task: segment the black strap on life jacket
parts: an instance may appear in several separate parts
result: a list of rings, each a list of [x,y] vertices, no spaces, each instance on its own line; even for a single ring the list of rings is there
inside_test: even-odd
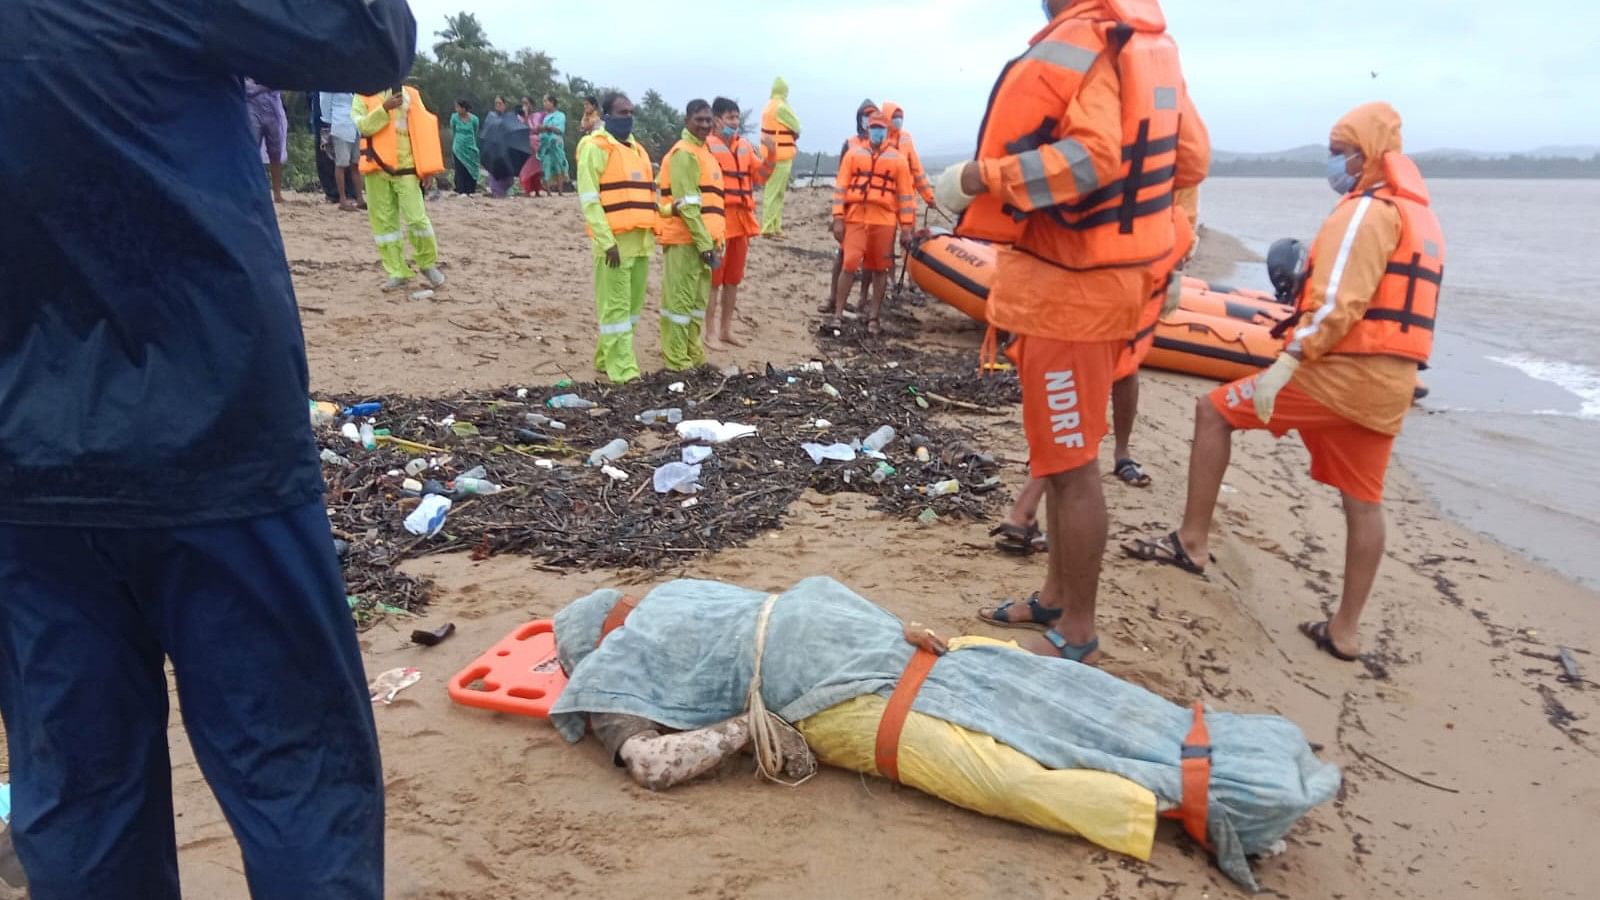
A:
[[[417,174],[417,170],[413,167],[402,169],[393,168],[383,160],[376,150],[373,143],[373,135],[363,138],[363,155],[374,163],[384,172],[393,177],[399,177]]]
[[[1419,280],[1433,284],[1436,290],[1442,285],[1443,267],[1435,271],[1421,265],[1422,255],[1414,252],[1410,263],[1389,262],[1384,274],[1404,276],[1408,281],[1402,310],[1370,309],[1364,314],[1363,319],[1378,321],[1391,321],[1400,323],[1402,333],[1408,332],[1413,326],[1430,331],[1434,330],[1435,319],[1414,313],[1415,294]]]

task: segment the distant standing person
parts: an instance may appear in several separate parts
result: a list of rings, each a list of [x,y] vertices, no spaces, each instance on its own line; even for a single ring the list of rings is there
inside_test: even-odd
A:
[[[466,99],[459,99],[450,120],[453,135],[452,154],[454,161],[454,192],[460,195],[472,195],[477,192],[478,178],[481,168],[479,148],[477,138],[481,120],[472,111],[472,103]]]
[[[579,143],[578,189],[587,231],[592,243],[598,334],[594,365],[617,385],[638,379],[641,374],[634,352],[633,337],[642,313],[659,217],[653,168],[646,150],[632,135],[633,105],[624,94],[612,93],[603,98],[603,128]]]
[[[720,251],[725,239],[724,183],[720,166],[706,144],[714,123],[710,104],[699,98],[687,104],[685,123],[680,139],[663,159],[658,185],[663,219],[659,229],[664,252],[663,296],[661,306],[661,350],[666,368],[676,371],[702,366],[705,361],[702,333],[711,290],[712,272],[721,265]]]
[[[446,279],[437,267],[438,248],[435,233],[426,211],[421,182],[444,172],[438,120],[426,107],[416,89],[408,86],[388,89],[377,95],[355,97],[351,111],[364,140],[362,164],[371,226],[388,280],[381,286],[385,292],[408,288],[416,274],[405,260],[404,245],[409,235],[415,261],[433,290],[442,286]]]
[[[327,143],[320,149],[334,161],[340,209],[348,211],[359,210],[364,204],[358,175],[359,157],[359,134],[351,114],[354,95],[348,92],[321,92],[319,96],[319,104],[328,126]]]
[[[863,311],[869,336],[877,336],[881,329],[879,316],[888,281],[897,231],[903,246],[909,246],[915,219],[915,184],[905,157],[888,141],[889,121],[880,110],[870,114],[866,146],[851,145],[839,165],[833,194],[832,221],[833,235],[842,247],[842,271],[846,277],[838,278],[832,311],[824,323],[825,327],[838,328],[857,271],[866,271],[871,276],[871,300]]]
[[[516,181],[516,175],[497,176],[492,166],[488,174],[489,193],[492,198],[503,199],[509,195],[510,188]],[[495,96],[493,110],[489,113],[488,122],[492,122],[515,115],[504,96]]]
[[[558,109],[556,96],[547,94],[543,99],[545,113],[540,128],[541,139],[539,153],[546,189],[552,193],[562,193],[569,173],[565,142],[566,119],[564,113]]]
[[[763,200],[764,218],[761,232],[763,236],[783,240],[783,208],[801,129],[800,121],[788,103],[789,87],[783,78],[777,77],[773,83],[771,97],[763,113],[761,126],[763,148],[767,158],[774,161],[774,169],[766,184]]]
[[[580,131],[582,135],[586,136],[595,132],[602,124],[598,100],[592,96],[584,96],[583,101],[583,112],[580,123]]]
[[[519,172],[519,180],[522,193],[527,197],[536,197],[543,189],[543,172],[538,153],[541,139],[540,132],[544,114],[528,95],[521,98],[521,116],[529,131],[530,154]]]
[[[721,266],[713,271],[711,294],[705,321],[705,344],[712,349],[720,349],[721,342],[736,347],[745,346],[733,333],[738,292],[745,273],[750,240],[760,234],[760,224],[756,217],[754,189],[770,176],[772,164],[741,134],[742,113],[736,101],[720,96],[713,101],[712,112],[717,124],[707,143],[723,174],[726,227],[726,250]]]
[[[280,205],[285,202],[282,192],[283,164],[287,152],[286,119],[280,92],[263,86],[248,77],[244,80],[253,134],[266,157],[274,201]]]
[[[1198,399],[1185,510],[1178,530],[1125,545],[1126,553],[1202,575],[1210,558],[1210,534],[1218,495],[1230,460],[1232,434],[1238,430],[1267,430],[1277,438],[1296,430],[1310,454],[1310,478],[1340,490],[1347,526],[1343,589],[1333,617],[1304,622],[1299,629],[1318,649],[1341,661],[1356,661],[1360,650],[1359,624],[1385,552],[1384,483],[1393,445],[1412,403],[1418,367],[1430,358],[1445,257],[1445,240],[1426,185],[1414,163],[1402,153],[1401,116],[1386,103],[1369,103],[1352,110],[1335,124],[1329,137],[1328,180],[1341,199],[1317,235],[1281,353],[1266,371],[1220,387]]]

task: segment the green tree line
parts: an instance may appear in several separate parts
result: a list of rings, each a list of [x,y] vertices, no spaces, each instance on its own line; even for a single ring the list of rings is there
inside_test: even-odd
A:
[[[1430,157],[1423,155],[1416,158],[1417,166],[1424,176],[1435,178],[1600,179],[1600,154],[1590,159],[1537,157],[1517,155],[1501,158],[1482,159]],[[1322,163],[1283,159],[1240,159],[1213,162],[1210,177],[1321,177],[1326,173]]]

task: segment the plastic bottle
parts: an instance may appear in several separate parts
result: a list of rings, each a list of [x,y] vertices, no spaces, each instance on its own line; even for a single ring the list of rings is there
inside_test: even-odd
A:
[[[309,411],[311,424],[315,429],[330,426],[338,416],[339,408],[334,404],[327,402],[309,401]]]
[[[551,430],[560,431],[567,429],[565,424],[538,413],[528,413],[525,418],[527,423],[532,426],[539,427],[545,427]]]
[[[429,469],[429,461],[423,458],[414,458],[405,466],[404,471],[407,476],[416,477]]]
[[[683,421],[683,411],[679,408],[668,408],[662,409],[648,410],[637,415],[636,420],[645,425],[668,424],[675,425]]]
[[[587,409],[595,407],[593,403],[575,394],[569,393],[550,398],[546,403],[547,408],[558,409]]]
[[[362,438],[358,426],[352,422],[346,422],[341,428],[341,434],[352,443],[357,444],[362,444]]]
[[[349,417],[353,417],[372,416],[378,414],[382,408],[381,402],[367,402],[354,405],[341,410],[342,415]]]
[[[457,479],[485,479],[487,476],[487,471],[484,466],[480,465],[472,468],[460,474]]]
[[[499,485],[487,479],[463,476],[457,478],[454,482],[454,493],[459,496],[486,496],[496,494],[505,489]]]
[[[896,474],[897,470],[891,465],[885,461],[880,461],[872,474],[872,479],[874,483],[882,484],[888,478]]]
[[[958,493],[960,489],[960,481],[953,479],[949,479],[929,485],[926,490],[927,496],[940,496],[953,495]]]
[[[323,449],[320,455],[321,461],[326,464],[337,467],[346,467],[350,465],[350,460],[342,456],[330,449]]]
[[[840,399],[840,391],[829,383],[824,383],[822,390],[825,394],[834,399]]]
[[[588,466],[598,466],[619,459],[629,451],[629,445],[626,440],[619,438],[613,440],[604,446],[592,452],[588,460]]]
[[[360,427],[358,433],[362,447],[368,451],[377,449],[377,440],[373,426],[369,423],[363,423]]]
[[[896,438],[896,430],[888,425],[883,425],[862,441],[862,448],[869,452],[879,452]]]

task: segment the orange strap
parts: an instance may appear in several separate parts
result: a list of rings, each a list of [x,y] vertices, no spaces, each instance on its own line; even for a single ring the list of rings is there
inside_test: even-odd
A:
[[[1181,766],[1182,792],[1179,808],[1163,814],[1167,818],[1180,820],[1186,832],[1205,849],[1210,850],[1208,835],[1209,786],[1212,764],[1212,751],[1202,703],[1196,702],[1193,707],[1194,723],[1182,746]]]
[[[622,595],[610,610],[602,624],[599,638],[596,645],[598,647],[610,633],[623,626],[627,618],[638,604],[639,600],[629,595]]]
[[[939,657],[927,649],[918,648],[911,657],[883,712],[876,736],[875,761],[878,772],[891,781],[899,783],[898,762],[899,739],[907,716],[925,678]]]

